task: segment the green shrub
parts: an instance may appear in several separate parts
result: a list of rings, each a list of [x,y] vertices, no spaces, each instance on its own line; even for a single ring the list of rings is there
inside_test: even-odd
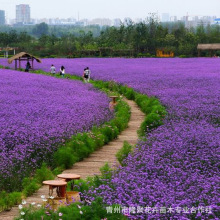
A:
[[[67,147],[61,147],[63,148],[59,148],[57,152],[56,151],[53,157],[54,163],[56,166],[57,167],[61,166],[62,167],[66,169],[70,168],[77,160],[76,156],[73,153],[72,149]]]
[[[74,191],[85,192],[83,191],[88,191],[92,184],[93,180],[94,177],[89,177],[85,180],[84,179],[74,180]]]
[[[35,192],[40,188],[40,184],[38,184],[36,179],[26,178],[25,177],[22,183],[23,189],[23,193],[25,197],[27,197],[31,195]]]
[[[84,133],[80,134],[81,136],[80,141],[84,143],[89,151],[87,152],[92,153],[94,151],[95,147],[95,143],[93,139],[87,134],[89,133]]]
[[[1,192],[0,193],[0,211],[6,210],[10,210],[12,207],[12,206],[20,203],[22,199],[21,200],[22,194],[21,192],[16,192],[8,193],[4,191],[3,191]]]
[[[125,94],[126,92],[127,86],[119,85],[119,90],[118,90],[120,94]]]
[[[119,134],[119,130],[115,124],[114,125],[112,121],[110,124],[112,128],[113,134],[112,132],[113,138],[113,139],[117,138],[117,137]]]
[[[44,180],[50,180],[54,179],[54,176],[51,170],[49,169],[48,168],[46,164],[47,163],[43,163],[41,167],[41,168],[36,170],[35,179],[36,177],[37,182],[41,184]]]
[[[104,136],[100,131],[100,130],[95,127],[91,130],[93,131],[90,133],[90,138],[92,138],[95,143],[95,150],[103,146],[104,144],[105,137]]]
[[[112,176],[112,169],[109,165],[108,163],[104,163],[106,164],[104,166],[100,168],[101,174],[101,178],[106,180],[110,180]],[[96,187],[98,187],[97,185]]]
[[[154,113],[158,114],[162,116],[164,116],[166,114],[166,110],[165,107],[162,106],[158,104],[159,105],[156,105],[152,106],[152,108],[151,112]]]
[[[120,164],[123,166],[125,165],[123,162],[126,157],[127,159],[128,154],[131,153],[133,146],[131,145],[126,141],[124,141],[123,147],[117,152],[116,157]]]
[[[118,92],[118,88],[119,90],[118,85],[115,81],[109,81],[107,85],[108,85],[108,89],[112,92],[113,91]]]
[[[132,88],[128,88],[127,86],[126,90],[125,94],[124,94],[127,99],[134,100],[135,98],[135,93],[133,89]]]
[[[85,140],[85,135],[83,138],[83,134],[80,133],[78,134],[71,139],[68,145],[68,147],[69,145],[72,152],[72,155],[75,155],[76,161],[79,161],[86,157],[88,157],[88,156],[92,151],[93,153],[93,149],[89,148],[89,147],[86,142],[82,141]],[[63,147],[64,149],[67,147]]]
[[[138,52],[137,57],[143,57],[141,58],[147,57],[151,57],[151,54],[149,53],[139,53]]]
[[[145,55],[144,53],[144,57],[151,57],[151,54],[150,53],[146,53]]]
[[[57,175],[62,173],[64,169],[65,168],[60,167],[56,167],[55,170],[54,168],[52,172],[54,176],[58,176]]]
[[[152,107],[155,105],[158,105],[159,103],[160,102],[156,99],[152,97],[146,99],[142,99],[144,100],[140,103],[140,107],[143,112],[147,114],[148,114],[152,111]]]
[[[142,122],[142,123],[139,130],[138,131],[139,136],[144,136],[147,131],[152,130],[152,129],[157,127],[163,124],[162,121],[162,119],[160,115],[155,113],[152,113],[148,114],[145,118],[144,122]]]
[[[141,94],[137,94],[135,97],[135,102],[136,102],[139,107],[143,101],[148,99],[149,98],[145,95]]]
[[[129,105],[127,103],[119,101],[117,106],[115,108],[116,112],[115,117],[112,122],[113,122],[116,127],[118,128],[118,132],[120,132],[126,128],[127,128],[128,123],[130,119],[130,114],[131,114]]]
[[[21,203],[22,199],[22,193],[20,192],[13,192],[9,194],[11,198],[13,205],[17,205]]]
[[[106,144],[112,140],[113,140],[114,136],[113,130],[112,130],[111,126],[107,125],[103,126],[100,130],[101,132],[104,136],[105,137],[104,142]]]
[[[0,197],[1,197],[1,201],[0,203],[2,206],[2,210],[10,210],[14,204],[13,205],[13,200],[11,198],[10,194],[9,194],[4,191],[2,191]]]
[[[99,175],[96,175],[92,177],[87,177],[86,180],[82,180],[82,179],[74,181],[74,190],[81,192],[88,191],[92,186],[92,188],[96,188],[98,187],[105,182],[109,182],[109,180],[111,180],[112,175],[113,171],[111,167],[110,167],[108,163],[107,163],[102,167],[100,169],[101,173],[100,177]]]
[[[77,152],[75,152],[77,156],[80,161],[89,156],[91,152],[91,151],[88,147],[84,142],[81,142],[78,146],[80,147],[75,151]]]
[[[115,119],[114,122],[116,125],[119,131],[120,132],[126,128],[127,128],[128,124],[128,121],[130,121],[126,118],[120,117],[122,118],[119,117]],[[130,119],[130,114],[129,117]]]
[[[58,56],[56,55],[49,55],[49,58],[56,58]]]

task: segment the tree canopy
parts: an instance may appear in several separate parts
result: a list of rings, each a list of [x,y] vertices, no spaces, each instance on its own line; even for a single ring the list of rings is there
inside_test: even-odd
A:
[[[161,48],[168,51],[173,51],[176,56],[184,55],[185,56],[197,56],[197,47],[198,43],[220,43],[220,26],[218,25],[200,26],[199,27],[187,29],[182,22],[170,23],[161,23],[153,17],[143,22],[135,23],[128,21],[119,27],[107,27],[89,26],[85,27],[73,26],[65,27],[67,26],[49,26],[45,23],[38,24],[33,26],[15,29],[10,28],[6,31],[5,28],[0,27],[0,47],[13,46],[19,47],[20,51],[24,50],[28,52],[42,57],[49,56],[66,56],[70,57],[89,56],[155,56],[156,50]],[[220,55],[220,51],[217,51],[217,55]],[[204,51],[203,56],[208,55]]]

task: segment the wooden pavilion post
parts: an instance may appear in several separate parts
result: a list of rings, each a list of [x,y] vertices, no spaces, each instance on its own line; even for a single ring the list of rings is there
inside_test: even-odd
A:
[[[15,59],[15,70],[17,70],[17,59]]]
[[[21,61],[19,56],[19,69],[21,69]]]
[[[34,69],[34,67],[33,60],[34,60],[32,56],[31,61],[32,59],[32,64],[31,68]]]

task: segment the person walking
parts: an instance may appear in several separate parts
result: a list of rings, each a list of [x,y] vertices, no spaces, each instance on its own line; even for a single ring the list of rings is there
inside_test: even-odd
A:
[[[65,74],[65,67],[62,65],[60,69],[60,74],[63,78]]]
[[[52,64],[50,68],[50,70],[51,74],[55,75],[56,73],[56,69],[54,65]]]
[[[84,70],[84,75],[83,73],[84,80],[85,82],[89,82],[90,78],[91,71],[90,71],[89,67],[86,67]]]
[[[83,75],[83,81],[86,82],[87,82],[86,75],[86,68],[84,68]]]
[[[91,69],[90,71],[89,67],[87,67],[87,71],[88,77],[87,81],[89,82],[91,73]]]
[[[26,65],[25,72],[29,72],[29,70],[31,67],[29,60]]]

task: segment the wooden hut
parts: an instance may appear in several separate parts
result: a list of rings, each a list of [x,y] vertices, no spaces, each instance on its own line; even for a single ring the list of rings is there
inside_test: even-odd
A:
[[[15,59],[15,69],[17,69],[17,62],[19,62],[19,68],[21,68],[21,61],[25,61],[28,62],[28,61],[30,62],[31,60],[31,64],[32,70],[34,65],[33,61],[35,60],[40,63],[41,63],[41,60],[40,59],[35,57],[32,55],[25,52],[21,52],[8,59],[8,63],[11,64]]]
[[[15,54],[15,50],[19,49],[16,47],[2,47],[4,48],[0,48],[0,52],[3,51],[4,53],[4,58],[8,58],[8,55],[9,51],[13,51],[14,56]]]
[[[214,55],[217,50],[220,50],[220,43],[213,43],[211,44],[198,44],[197,48],[198,52],[198,56],[200,57],[201,55],[201,51],[205,51],[203,50],[209,51],[211,57],[212,56]]]

